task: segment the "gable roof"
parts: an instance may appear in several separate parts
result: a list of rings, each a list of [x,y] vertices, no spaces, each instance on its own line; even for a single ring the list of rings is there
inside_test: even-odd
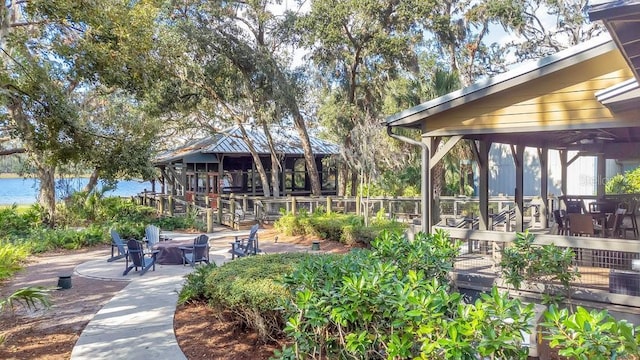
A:
[[[250,154],[249,146],[243,138],[240,127],[236,125],[204,138],[191,141],[176,149],[164,153],[156,157],[153,163],[165,163],[181,159],[184,157],[199,154]],[[297,155],[304,156],[302,145],[297,135],[290,134],[285,131],[273,130],[272,135],[276,150],[279,154],[288,155]],[[253,128],[249,126],[245,126],[246,132],[252,145],[258,154],[262,155],[266,155],[270,154],[267,138],[263,131],[257,128]],[[336,144],[314,137],[309,136],[312,150],[315,155],[331,155],[339,153],[339,148]]]
[[[542,77],[562,70],[575,64],[598,56],[616,49],[615,43],[606,34],[536,61],[529,62],[509,71],[487,79],[479,81],[469,86],[423,103],[386,118],[386,126],[420,127],[422,119],[488,96],[502,92]]]

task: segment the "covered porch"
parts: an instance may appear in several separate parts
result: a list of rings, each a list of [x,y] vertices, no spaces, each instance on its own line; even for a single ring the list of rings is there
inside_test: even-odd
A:
[[[536,231],[536,243],[571,247],[576,254],[576,265],[586,273],[595,273],[592,286],[602,279],[602,293],[587,291],[585,297],[596,296],[599,301],[640,305],[640,292],[619,298],[611,287],[619,282],[618,273],[628,271],[632,280],[629,286],[637,292],[640,287],[640,273],[631,272],[633,260],[640,258],[640,243],[637,231],[620,236],[604,231],[589,237],[575,235],[571,232],[557,232],[554,211],[577,212],[589,216],[597,211],[609,213],[597,208],[597,203],[627,203],[635,218],[638,197],[634,195],[614,196],[605,193],[606,159],[637,160],[640,156],[640,91],[638,87],[639,33],[630,29],[637,29],[640,10],[636,2],[621,10],[611,3],[592,9],[591,15],[594,20],[604,20],[613,36],[603,36],[559,53],[416,106],[386,118],[387,131],[391,136],[421,147],[423,172],[422,195],[422,230],[444,229],[453,237],[464,240],[466,251],[459,265],[463,273],[475,274],[493,270],[499,261],[501,249],[530,224],[531,212],[523,192],[527,164],[524,157],[525,149],[532,149],[537,153],[539,188],[537,210],[539,225]],[[439,210],[442,202],[439,194],[434,193],[432,178],[434,166],[460,141],[468,141],[476,164],[478,185],[477,212],[465,226],[459,227],[441,221]],[[514,164],[515,188],[507,195],[512,200],[513,214],[509,214],[510,232],[494,231],[495,212],[490,211],[489,177],[492,166],[489,150],[493,144],[506,144]],[[568,172],[575,161],[582,156],[595,156],[595,194],[581,195],[569,193]],[[561,166],[560,194],[555,198],[549,194],[549,152],[557,152]],[[419,142],[397,135],[394,131],[398,126],[420,130],[422,136]],[[579,201],[580,209],[573,208]],[[596,226],[599,220],[593,217]]]

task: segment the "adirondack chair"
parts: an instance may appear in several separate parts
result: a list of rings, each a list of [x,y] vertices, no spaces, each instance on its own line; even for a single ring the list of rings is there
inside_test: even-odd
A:
[[[255,255],[261,251],[258,245],[258,234],[259,224],[255,224],[250,228],[250,232],[248,238],[241,238],[236,236],[235,240],[231,245],[231,249],[232,259],[235,259],[236,256],[241,257],[249,255]]]
[[[115,229],[111,229],[110,232],[112,241],[111,244],[111,258],[107,259],[107,262],[110,262],[126,257],[127,253],[126,246],[122,240],[119,234]],[[117,255],[116,253],[117,250]]]
[[[209,264],[209,239],[207,235],[202,234],[194,239],[193,245],[189,246],[183,246],[178,248],[182,251],[183,265],[184,267],[188,262],[191,266],[195,266],[196,263],[201,263],[203,262]]]
[[[158,226],[152,225],[148,225],[145,229],[145,240],[147,244],[148,249],[151,250],[155,244],[159,242],[160,240],[160,229]]]
[[[127,243],[128,250],[127,255],[126,268],[122,275],[125,276],[134,268],[136,272],[140,267],[140,276],[144,275],[149,268],[153,268],[153,271],[155,271],[155,264],[157,256],[158,250],[153,251],[149,253],[145,253],[143,244],[135,239],[130,239]]]

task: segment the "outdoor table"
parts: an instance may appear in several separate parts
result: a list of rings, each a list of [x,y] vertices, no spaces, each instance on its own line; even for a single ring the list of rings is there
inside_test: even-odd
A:
[[[193,240],[191,239],[189,240],[177,240],[165,241],[155,244],[153,248],[159,251],[157,255],[157,263],[164,265],[183,265],[182,252],[179,247],[189,246],[193,246]]]

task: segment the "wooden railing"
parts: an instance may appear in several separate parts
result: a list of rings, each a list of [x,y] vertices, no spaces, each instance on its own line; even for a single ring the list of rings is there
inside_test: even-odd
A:
[[[399,218],[405,213],[409,218],[419,216],[420,200],[415,198],[372,198],[368,199],[328,197],[295,197],[271,198],[229,195],[218,198],[214,204],[204,199],[200,199],[205,206],[198,205],[197,199],[190,203],[165,195],[143,193],[136,198],[140,203],[153,207],[164,214],[175,214],[191,212],[207,223],[208,231],[212,231],[214,222],[238,228],[244,223],[273,222],[285,212],[315,211],[320,209],[339,212],[364,214],[368,211],[371,217],[383,208],[385,216]],[[580,291],[573,297],[585,301],[593,301],[640,307],[640,296],[630,295],[629,291],[639,291],[640,273],[631,271],[632,260],[640,258],[640,240],[608,239],[551,235],[544,233],[536,233],[535,244],[551,244],[572,249],[575,254],[575,264],[583,274],[576,286]],[[455,273],[460,286],[486,290],[495,284],[504,285],[500,277],[499,264],[503,249],[515,239],[515,232],[474,230],[471,226],[457,227],[435,226],[448,232],[452,238],[463,240],[462,254],[456,262]],[[442,198],[440,203],[449,202],[448,206],[457,209],[448,216],[465,216],[466,203],[476,199]],[[508,198],[493,199],[493,206],[508,214],[513,204]],[[419,226],[411,225],[408,231],[413,232],[420,230]],[[535,199],[529,198],[527,204],[535,203]],[[536,211],[530,206],[530,214]],[[551,202],[550,206],[559,206]]]

